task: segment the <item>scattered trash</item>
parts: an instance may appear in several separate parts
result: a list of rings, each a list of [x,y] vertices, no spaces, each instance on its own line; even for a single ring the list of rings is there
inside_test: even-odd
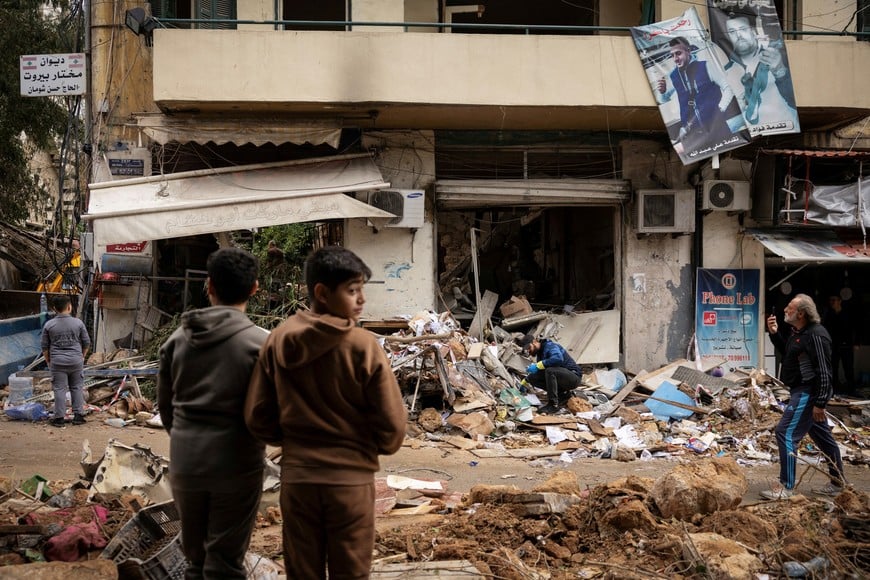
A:
[[[5,411],[6,416],[13,420],[40,421],[48,418],[49,414],[41,403],[33,402],[7,408]]]

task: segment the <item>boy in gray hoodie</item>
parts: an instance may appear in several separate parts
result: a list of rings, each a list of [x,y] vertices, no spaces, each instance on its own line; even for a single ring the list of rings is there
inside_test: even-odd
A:
[[[170,480],[174,499],[181,518],[183,551],[189,562],[185,577],[189,579],[216,579],[245,578],[244,558],[255,522],[262,491],[265,447],[251,435],[244,423],[243,410],[250,376],[261,346],[268,336],[267,331],[255,325],[245,314],[247,301],[258,289],[258,265],[254,255],[237,248],[225,248],[212,253],[207,260],[207,290],[210,307],[184,313],[179,327],[161,347],[157,385],[158,405],[162,422],[170,437]]]

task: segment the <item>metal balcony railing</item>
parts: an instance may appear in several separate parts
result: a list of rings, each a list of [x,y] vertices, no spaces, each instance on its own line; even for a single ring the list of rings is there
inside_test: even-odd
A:
[[[273,25],[277,31],[288,25],[290,29],[303,28],[344,28],[347,32],[357,27],[392,27],[401,29],[406,32],[412,28],[430,28],[440,31],[447,28],[452,31],[475,30],[493,30],[516,31],[524,34],[561,32],[563,33],[590,34],[598,32],[630,32],[632,27],[622,26],[547,25],[521,24],[457,23],[421,22],[395,22],[300,20],[254,20],[154,18],[154,22],[161,28],[194,28],[198,25],[221,26],[256,25]],[[792,39],[803,36],[850,36],[859,39],[870,39],[870,31],[819,31],[783,30],[784,37]]]

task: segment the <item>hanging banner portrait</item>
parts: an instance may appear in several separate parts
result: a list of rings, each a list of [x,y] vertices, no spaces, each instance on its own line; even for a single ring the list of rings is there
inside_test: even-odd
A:
[[[774,134],[799,133],[800,129],[793,87],[784,40],[773,0],[707,0],[712,41],[720,51],[729,84],[737,99],[752,137]]]
[[[684,164],[695,162],[747,144],[750,138],[742,113],[720,62],[715,55],[713,47],[694,7],[679,17],[650,25],[631,28],[632,36],[653,93],[675,150]]]
[[[711,269],[699,268],[697,272],[696,323],[697,357],[703,361],[726,359],[728,369],[757,367],[759,362],[759,307],[760,269]]]

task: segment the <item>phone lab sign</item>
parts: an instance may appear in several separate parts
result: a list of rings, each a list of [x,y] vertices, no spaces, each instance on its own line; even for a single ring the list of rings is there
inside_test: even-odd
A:
[[[696,332],[698,353],[702,360],[716,360],[727,359],[728,369],[758,367],[758,354],[760,269],[702,269],[697,270],[696,321]]]

